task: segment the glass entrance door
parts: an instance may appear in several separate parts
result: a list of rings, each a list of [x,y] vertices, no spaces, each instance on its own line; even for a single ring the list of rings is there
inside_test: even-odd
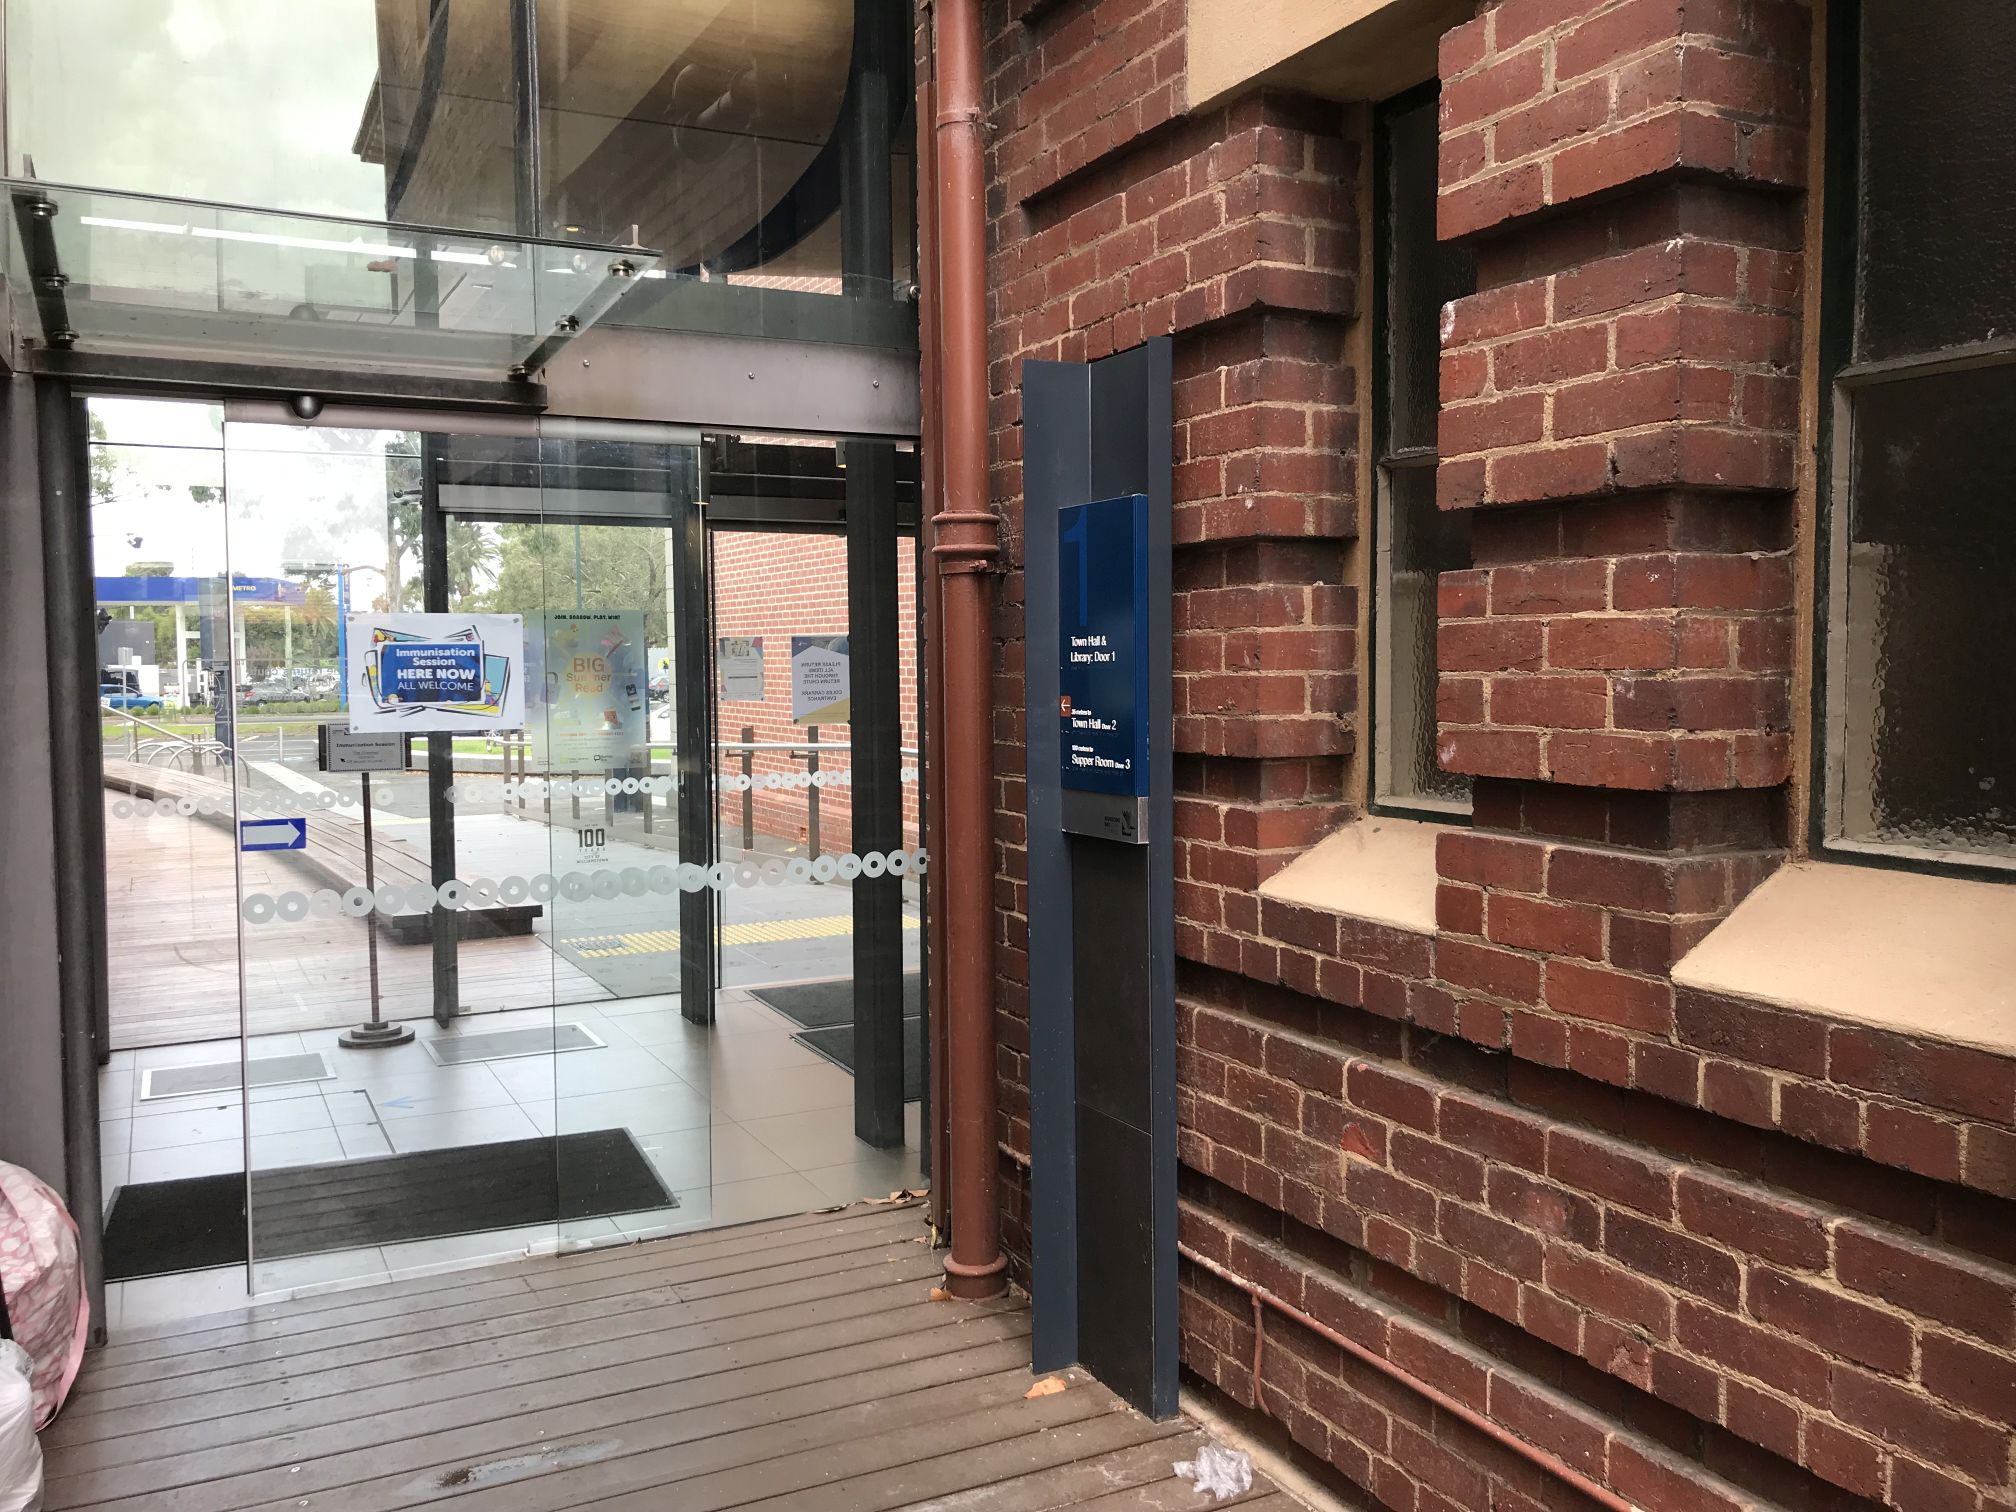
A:
[[[283,421],[277,408],[94,400],[93,491],[104,637],[113,1064],[105,1072],[108,1241],[116,1282],[201,1271],[207,1310],[260,1295],[803,1211],[920,1185],[923,949],[914,536],[897,528],[915,493],[888,446],[492,418],[403,429]],[[325,747],[363,708],[387,642],[495,636],[522,643],[523,725],[419,735],[358,766]]]
[[[340,730],[385,689],[370,680],[400,642],[479,642],[482,662],[521,679],[523,726],[419,734],[380,771],[340,770],[305,738],[283,759],[242,749],[236,779],[241,816],[290,848],[239,850],[250,1253],[255,1291],[402,1274],[489,1257],[630,1239],[707,1220],[710,1171],[707,1045],[684,1034],[678,964],[679,844],[670,729],[653,730],[649,667],[679,598],[671,540],[680,511],[693,509],[691,446],[605,441],[517,426],[502,434],[344,429],[231,420],[224,426],[225,489],[238,570],[336,601],[338,704],[314,720]],[[294,674],[246,664],[234,676],[238,717],[285,698]]]

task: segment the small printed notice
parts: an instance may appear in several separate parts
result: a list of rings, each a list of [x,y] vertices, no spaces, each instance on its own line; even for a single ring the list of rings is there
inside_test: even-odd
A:
[[[761,702],[764,698],[764,645],[762,637],[722,636],[717,641],[717,662],[721,700],[737,702]]]
[[[846,635],[793,636],[791,657],[793,722],[800,726],[845,723],[851,719],[851,662]]]
[[[522,617],[515,615],[414,614],[349,614],[344,628],[350,681],[350,730],[361,732],[433,732],[520,729],[524,726],[524,646]]]

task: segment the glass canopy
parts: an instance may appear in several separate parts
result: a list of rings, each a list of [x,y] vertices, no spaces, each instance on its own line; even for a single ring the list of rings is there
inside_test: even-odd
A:
[[[645,249],[481,235],[10,180],[6,273],[23,331],[47,348],[84,353],[504,380],[532,377],[569,341],[642,281],[662,277],[659,254]]]

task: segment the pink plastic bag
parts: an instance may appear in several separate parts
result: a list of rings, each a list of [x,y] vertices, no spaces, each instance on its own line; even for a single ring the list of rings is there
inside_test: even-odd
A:
[[[36,1427],[43,1427],[55,1416],[79,1370],[88,1332],[89,1308],[80,1262],[76,1226],[55,1192],[26,1170],[0,1162],[0,1281],[14,1338],[33,1359],[32,1385]]]

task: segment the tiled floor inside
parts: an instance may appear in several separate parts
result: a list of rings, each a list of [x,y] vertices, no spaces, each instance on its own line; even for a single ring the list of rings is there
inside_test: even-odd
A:
[[[579,1022],[604,1043],[598,1048],[463,1065],[439,1066],[420,1042],[377,1051],[342,1049],[335,1029],[254,1038],[253,1057],[322,1051],[336,1078],[255,1089],[250,1096],[254,1168],[294,1166],[606,1128],[628,1128],[679,1201],[674,1209],[358,1249],[257,1264],[251,1290],[266,1297],[396,1278],[528,1252],[659,1234],[801,1212],[919,1187],[919,1105],[906,1108],[906,1145],[896,1150],[874,1149],[854,1139],[853,1077],[791,1039],[798,1026],[744,991],[722,991],[711,1030],[685,1022],[673,995],[470,1016],[445,1032],[426,1019],[413,1024],[422,1037]],[[140,1100],[141,1074],[148,1068],[236,1060],[237,1040],[118,1051],[101,1077],[104,1178],[108,1204],[119,1185],[243,1170],[245,1116],[239,1092]],[[121,1331],[244,1304],[247,1272],[234,1266],[116,1283],[108,1288],[107,1325]]]

